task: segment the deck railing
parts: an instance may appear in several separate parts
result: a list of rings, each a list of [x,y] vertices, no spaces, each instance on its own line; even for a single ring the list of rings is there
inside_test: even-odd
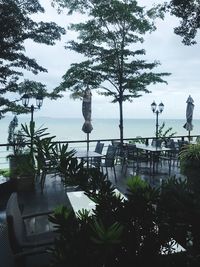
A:
[[[8,144],[0,144],[0,169],[9,167],[9,162],[7,158],[8,154],[12,154],[12,145]],[[87,141],[85,140],[77,140],[73,141],[55,141],[55,143],[66,144],[67,142],[69,146],[69,150],[70,148],[79,149],[83,149],[83,150],[87,149]],[[89,140],[89,148],[90,150],[94,150],[97,141],[100,141],[104,143],[104,148],[103,152],[104,154],[106,150],[109,143],[110,145],[112,141],[120,141],[120,139],[91,139],[93,140]],[[155,139],[155,136],[151,137],[144,137],[138,136],[136,137],[124,138],[124,143],[135,142],[139,140],[147,144],[151,144],[152,139]],[[184,141],[184,140],[188,141],[189,137],[188,136],[184,136],[180,135],[182,136],[176,136],[170,137],[170,139],[174,139],[175,141],[180,140]],[[191,137],[190,135],[190,140],[194,141],[198,138],[200,138],[200,135],[192,135]],[[163,140],[167,138],[169,137],[164,137]]]

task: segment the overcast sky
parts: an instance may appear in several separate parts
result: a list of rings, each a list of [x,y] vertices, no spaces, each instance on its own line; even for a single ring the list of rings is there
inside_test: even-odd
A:
[[[150,106],[154,99],[158,105],[162,101],[165,106],[162,116],[163,119],[168,118],[176,119],[181,118],[185,118],[186,100],[190,94],[194,100],[195,107],[193,119],[200,119],[200,105],[199,88],[200,86],[199,79],[200,62],[199,51],[200,37],[197,37],[198,44],[193,46],[184,46],[181,42],[181,38],[177,36],[173,33],[173,29],[177,22],[176,18],[168,16],[164,21],[157,21],[157,30],[150,35],[145,36],[145,42],[140,46],[146,50],[146,55],[142,58],[150,61],[155,60],[160,61],[161,65],[159,68],[153,69],[158,72],[170,72],[172,75],[166,78],[168,85],[162,84],[154,85],[148,88],[153,92],[136,99],[132,103],[124,102],[124,118],[154,118]],[[56,45],[51,47],[43,45],[38,45],[28,41],[26,43],[26,51],[29,56],[35,58],[39,64],[48,69],[48,73],[42,73],[36,76],[29,73],[25,73],[25,78],[32,79],[44,83],[50,91],[61,82],[63,75],[69,67],[71,63],[78,62],[80,56],[70,51],[65,50],[64,46],[68,40],[73,39],[74,33],[67,32],[66,36],[63,36],[61,41],[56,43]],[[35,116],[63,117],[82,117],[81,104],[80,100],[75,101],[69,98],[69,94],[65,93],[65,97],[60,100],[54,101],[45,100],[41,109]],[[119,118],[119,113],[118,104],[111,104],[109,98],[93,93],[92,100],[92,118]],[[46,10],[45,14],[35,16],[35,18],[45,21],[54,21],[61,26],[65,27],[71,22],[75,22],[80,20],[79,16],[68,17],[64,14],[58,15],[55,9],[50,6],[50,0],[40,0]],[[151,3],[164,2],[157,0],[139,0],[138,3],[144,6]]]

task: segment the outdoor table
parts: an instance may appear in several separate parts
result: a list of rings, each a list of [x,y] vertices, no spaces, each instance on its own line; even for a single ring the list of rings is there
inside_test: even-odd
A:
[[[96,152],[94,151],[78,150],[76,150],[76,152],[74,156],[75,157],[82,159],[89,158],[97,158],[102,157],[105,155]]]
[[[67,192],[67,195],[71,205],[75,213],[75,214],[80,210],[85,209],[91,213],[89,214],[93,214],[93,209],[97,208],[96,207],[96,203],[90,199],[87,195],[85,195],[84,191],[73,191],[71,192]],[[120,195],[123,199],[126,199],[126,195],[125,197],[118,189],[113,190],[115,191],[116,195]]]
[[[76,150],[75,148],[76,152],[74,156],[75,157],[81,160],[82,161],[84,161],[84,159],[87,163],[87,169],[89,166],[89,162],[90,162],[92,166],[92,160],[95,159],[104,157],[104,155],[96,152],[94,151],[80,150]]]
[[[155,162],[156,156],[160,154],[161,152],[172,151],[172,149],[170,148],[165,147],[151,146],[153,145],[138,144],[136,142],[136,145],[137,151],[142,150],[148,152],[150,156],[150,175],[151,173],[153,177],[155,174]],[[170,170],[169,171],[170,173]]]

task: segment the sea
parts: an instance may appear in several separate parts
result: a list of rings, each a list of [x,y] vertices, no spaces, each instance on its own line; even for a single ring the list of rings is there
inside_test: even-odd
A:
[[[43,128],[47,128],[46,133],[49,133],[49,136],[55,136],[54,141],[76,141],[80,140],[87,141],[87,135],[82,131],[82,127],[84,122],[84,118],[61,118],[39,117],[34,118],[36,129]],[[154,137],[155,133],[156,121],[153,119],[128,119],[124,118],[124,138],[130,139],[137,137]],[[89,140],[106,139],[119,139],[119,119],[95,119],[95,117],[92,121],[93,130],[89,136]],[[165,124],[164,131],[169,128],[173,128],[169,133],[176,133],[177,136],[183,135],[187,135],[189,133],[182,127],[185,123],[185,119],[159,119],[159,125],[162,125],[163,121]],[[13,118],[12,116],[7,116],[0,120],[0,144],[7,144],[8,133],[8,129],[10,122]],[[6,159],[7,155],[12,152],[7,150],[5,146],[0,148],[0,168],[8,168],[8,160]],[[20,130],[22,124],[29,124],[30,116],[24,117],[21,114],[18,118],[18,125],[17,130]],[[200,120],[193,120],[193,131],[191,131],[191,135],[196,135],[200,134]],[[82,145],[86,145],[84,143]]]
[[[54,141],[66,141],[87,140],[87,135],[82,131],[82,127],[84,122],[83,118],[61,118],[39,117],[34,118],[36,126],[36,129],[41,128],[47,128],[46,132],[48,132],[51,136],[55,136]],[[124,138],[132,138],[140,136],[143,137],[151,137],[155,136],[155,132],[156,122],[154,119],[128,119],[124,118]],[[119,119],[95,119],[95,117],[92,121],[93,130],[89,136],[90,140],[103,139],[115,139],[119,138]],[[187,122],[183,119],[159,119],[159,126],[164,122],[165,124],[164,131],[171,127],[172,129],[170,133],[174,132],[178,135],[186,135],[189,133],[182,126]],[[0,120],[0,144],[6,144],[8,136],[8,128],[9,124],[13,117],[8,116]],[[193,130],[191,131],[191,135],[196,135],[200,134],[200,120],[193,120]],[[18,125],[17,129],[21,129],[21,124],[29,123],[30,118],[26,117],[18,116]]]

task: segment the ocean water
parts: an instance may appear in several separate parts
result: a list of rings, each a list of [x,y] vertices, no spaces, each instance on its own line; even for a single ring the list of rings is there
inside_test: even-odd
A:
[[[47,132],[52,136],[56,136],[54,140],[57,141],[70,141],[87,140],[87,136],[82,130],[82,128],[84,121],[83,119],[61,118],[57,118],[39,117],[35,118],[36,128],[47,128]],[[151,137],[155,136],[155,125],[156,123],[154,119],[124,119],[124,138],[133,138],[138,136],[145,137]],[[90,140],[101,139],[112,139],[119,138],[119,119],[92,119],[93,130],[89,136]],[[166,120],[159,119],[159,125],[165,122],[165,130],[172,126],[172,132],[176,132],[176,135],[188,135],[187,131],[183,127],[185,120],[183,119],[164,119]],[[13,117],[6,117],[0,121],[0,144],[6,144],[8,135],[8,128],[9,124]],[[0,147],[0,168],[8,168],[8,161],[6,158],[6,156],[13,151],[7,151],[4,147]],[[200,120],[194,120],[193,123],[194,128],[190,135],[196,135],[200,134]],[[18,116],[18,126],[17,130],[21,128],[21,124],[29,123],[30,117],[26,117]],[[81,145],[85,147],[85,143]]]
[[[80,118],[75,119],[73,118],[58,118],[38,117],[40,118],[35,118],[36,128],[43,127],[48,128],[47,130],[52,136],[56,136],[54,140],[64,141],[77,140],[86,140],[87,136],[82,130],[84,120]],[[151,137],[155,136],[155,125],[156,123],[154,119],[124,119],[124,138],[133,138],[138,136],[147,137]],[[119,119],[92,119],[93,130],[90,135],[90,139],[110,139],[119,138]],[[176,132],[176,135],[187,135],[188,133],[183,127],[185,120],[183,119],[164,119],[166,120],[159,119],[159,125],[165,122],[165,130],[172,126],[172,132]],[[0,121],[0,143],[7,143],[8,131],[8,126],[13,117],[6,117]],[[194,127],[192,132],[191,130],[191,135],[196,135],[200,134],[200,120],[194,120],[193,125]],[[18,129],[20,129],[21,123],[29,123],[29,118],[23,117],[18,116]]]

